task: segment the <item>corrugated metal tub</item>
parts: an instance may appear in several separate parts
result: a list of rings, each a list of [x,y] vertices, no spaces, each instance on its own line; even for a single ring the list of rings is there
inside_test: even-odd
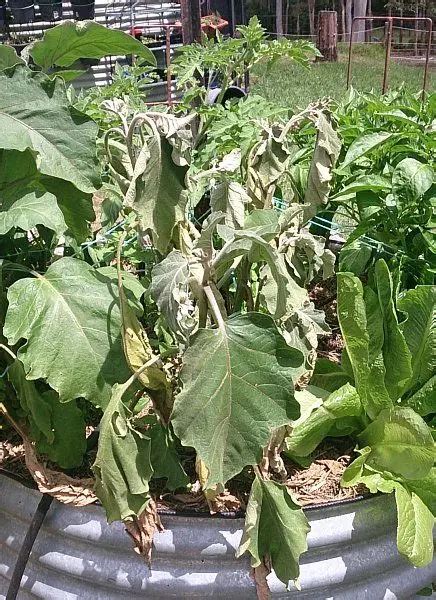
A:
[[[177,516],[162,516],[165,532],[156,534],[152,570],[148,569],[143,560],[132,552],[132,545],[121,524],[107,525],[102,508],[95,506],[79,509],[66,506],[54,501],[37,538],[23,578],[19,599],[42,598],[48,600],[111,600],[145,598],[187,598],[256,599],[256,594],[248,560],[235,560],[234,553],[240,539],[243,525],[242,519]],[[268,578],[273,598],[311,599],[382,600],[413,598],[416,592],[436,579],[436,562],[424,569],[414,569],[397,553],[395,539],[396,517],[393,497],[379,496],[373,498],[307,510],[311,528],[309,536],[309,550],[302,558],[300,585],[302,591],[292,590],[288,593],[272,573]],[[0,537],[2,544],[0,564],[0,597],[4,599],[17,555],[41,495],[8,478],[0,477]]]

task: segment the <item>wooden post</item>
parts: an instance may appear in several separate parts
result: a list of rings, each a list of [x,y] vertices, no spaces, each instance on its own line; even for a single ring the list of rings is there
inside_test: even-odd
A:
[[[317,46],[323,56],[322,60],[332,62],[336,62],[338,57],[337,50],[337,11],[320,11],[318,17],[318,31]]]
[[[200,0],[181,0],[180,4],[181,8],[182,35],[183,39],[183,44],[186,45],[193,43],[194,41],[201,42],[201,17]]]

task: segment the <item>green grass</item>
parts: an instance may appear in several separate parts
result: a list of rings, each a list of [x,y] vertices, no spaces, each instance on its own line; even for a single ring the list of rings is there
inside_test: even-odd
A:
[[[279,104],[291,108],[303,108],[309,103],[321,97],[330,97],[338,100],[342,98],[346,89],[348,49],[341,43],[339,49],[339,59],[337,63],[318,62],[312,65],[309,70],[284,59],[267,69],[265,65],[258,65],[254,70],[251,76],[251,91]],[[377,45],[355,45],[353,51],[352,84],[358,91],[381,91],[384,65],[384,48]],[[388,84],[391,89],[398,87],[403,84],[412,91],[421,91],[424,71],[423,67],[406,65],[398,63],[392,59],[389,66]],[[430,68],[427,89],[435,92],[436,80],[436,72]]]

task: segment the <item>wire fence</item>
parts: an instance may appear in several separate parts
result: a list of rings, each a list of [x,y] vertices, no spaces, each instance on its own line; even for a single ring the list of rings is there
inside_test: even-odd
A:
[[[412,59],[424,59],[427,50],[429,30],[422,27],[407,27],[394,25],[392,28],[392,51],[391,56],[395,58]],[[379,26],[367,28],[353,32],[354,43],[359,44],[379,46],[384,46],[387,42],[387,28],[384,24]],[[284,33],[279,36],[292,40],[306,40],[316,43],[317,39],[317,35],[289,33]],[[430,55],[433,60],[436,60],[436,31],[434,30],[431,38]],[[350,39],[350,33],[338,33],[338,41],[349,43]],[[277,33],[273,31],[266,31],[267,35],[274,39],[278,37]]]

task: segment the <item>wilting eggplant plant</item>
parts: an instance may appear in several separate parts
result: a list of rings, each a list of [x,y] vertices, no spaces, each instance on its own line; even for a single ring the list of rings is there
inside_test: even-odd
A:
[[[196,476],[210,504],[242,470],[252,480],[239,554],[250,553],[254,568],[270,564],[285,585],[299,576],[299,557],[307,548],[308,521],[286,486],[283,453],[300,460],[310,455],[325,437],[353,436],[360,454],[344,474],[343,485],[365,484],[370,491],[395,492],[398,509],[398,549],[418,567],[429,563],[433,557],[432,533],[435,511],[435,287],[423,285],[399,295],[385,262],[378,261],[362,282],[352,273],[338,273],[338,318],[345,344],[341,365],[317,358],[317,337],[329,332],[323,313],[310,300],[306,285],[334,274],[335,259],[322,238],[311,233],[312,219],[328,205],[334,168],[342,147],[323,102],[285,120],[266,107],[251,124],[228,137],[211,160],[220,132],[198,138],[194,113],[182,116],[152,111],[130,115],[118,101],[107,107],[118,113],[120,125],[106,130],[102,140],[110,188],[119,200],[113,226],[119,232],[113,255],[102,261],[97,240],[86,241],[93,216],[92,195],[100,185],[96,149],[97,125],[71,105],[63,82],[17,64],[0,73],[0,117],[7,133],[0,141],[1,346],[2,353],[1,408],[25,442],[28,464],[39,484],[50,492],[46,467],[35,472],[35,456],[42,456],[66,470],[82,465],[87,452],[86,428],[91,410],[102,415],[98,428],[98,445],[93,468],[95,491],[111,521],[122,520],[146,558],[150,558],[151,534],[158,523],[150,485],[152,479],[165,479],[169,491],[187,487],[190,480],[184,468],[184,451],[195,456]],[[317,134],[305,176],[297,179],[295,167],[302,155],[296,140],[307,127]],[[288,177],[297,193],[278,205]],[[17,111],[23,93],[36,100],[31,110]],[[232,113],[243,115],[247,98]]]

